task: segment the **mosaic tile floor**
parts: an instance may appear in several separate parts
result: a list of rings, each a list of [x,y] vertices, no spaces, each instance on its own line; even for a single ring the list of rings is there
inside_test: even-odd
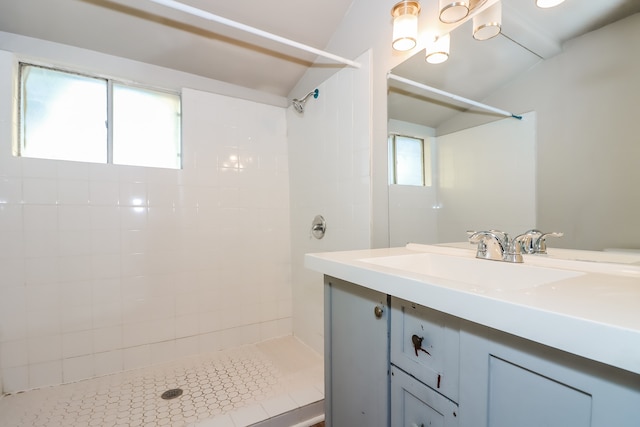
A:
[[[291,336],[210,354],[195,356],[170,363],[55,387],[51,387],[7,396],[0,399],[0,425],[4,427],[103,426],[243,427],[263,422],[284,413],[311,405],[323,399],[323,359]],[[160,398],[164,391],[177,388],[183,391],[181,396],[168,400]]]

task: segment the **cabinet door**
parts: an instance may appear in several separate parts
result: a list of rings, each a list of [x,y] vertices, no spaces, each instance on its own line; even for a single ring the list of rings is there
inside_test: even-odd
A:
[[[460,387],[460,426],[473,427],[640,427],[640,375],[625,371],[498,331],[463,322],[461,334]]]
[[[592,396],[587,393],[504,360],[491,356],[489,360],[489,392],[488,401],[489,427],[537,427],[541,426],[550,427],[591,427]]]
[[[334,278],[325,277],[325,409],[326,425],[334,427],[353,427],[357,426],[378,427],[388,426],[388,366],[388,312],[387,295]]]
[[[441,312],[400,299],[392,298],[391,303],[391,322],[390,353],[391,363],[403,369],[430,387],[454,401],[458,402],[459,376],[459,319]]]
[[[458,427],[457,405],[392,365],[391,370],[391,426],[396,427]]]

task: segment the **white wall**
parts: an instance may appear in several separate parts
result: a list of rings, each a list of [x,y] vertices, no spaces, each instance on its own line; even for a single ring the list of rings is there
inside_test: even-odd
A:
[[[357,59],[363,64],[361,69],[347,68],[335,74],[318,86],[320,96],[316,99],[310,98],[302,115],[289,108],[287,112],[291,199],[291,225],[294,327],[295,334],[318,352],[323,352],[323,284],[322,275],[303,268],[304,253],[368,248],[370,241],[371,217],[370,122],[369,109],[370,103],[370,53],[366,53]],[[316,214],[322,214],[327,223],[327,233],[321,241],[310,237],[311,222]]]
[[[437,213],[438,242],[458,242],[467,240],[466,230],[502,230],[514,236],[536,227],[536,113],[523,114],[523,120],[509,118],[442,136],[437,138],[440,177],[439,200],[441,207]]]
[[[171,170],[20,158],[11,156],[14,55],[4,52],[0,54],[0,266],[0,366],[5,392],[76,380],[165,361],[180,356],[291,334],[292,328],[288,168],[285,109],[187,88],[183,93],[183,170]],[[91,69],[134,80],[147,76],[157,85],[198,87],[203,80],[155,67],[57,45],[11,36],[9,42],[0,36],[3,47],[19,45],[25,56]],[[132,204],[133,197],[145,200],[142,206]],[[202,85],[207,89],[218,87],[216,81]]]

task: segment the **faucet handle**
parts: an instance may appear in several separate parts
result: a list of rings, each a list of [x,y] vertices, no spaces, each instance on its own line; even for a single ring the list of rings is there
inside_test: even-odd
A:
[[[565,234],[561,232],[552,232],[548,233],[544,233],[539,236],[536,241],[534,246],[535,252],[535,253],[542,254],[547,254],[546,239],[546,237],[561,237]]]
[[[542,235],[543,233],[543,232],[537,229],[529,229],[531,230],[527,230],[524,234],[531,235],[531,236]]]
[[[500,230],[491,229],[490,232],[499,237],[502,244],[505,248],[509,245],[510,241],[510,237],[509,234]]]
[[[517,237],[523,236],[520,242],[522,251],[528,254],[533,254],[536,252],[535,248],[535,244],[538,238],[543,234],[542,231],[535,229],[531,229]]]
[[[505,248],[503,241],[504,236],[496,234],[494,231],[478,231],[471,234],[468,238],[469,242],[477,244],[476,258],[496,260],[501,260],[505,252]]]

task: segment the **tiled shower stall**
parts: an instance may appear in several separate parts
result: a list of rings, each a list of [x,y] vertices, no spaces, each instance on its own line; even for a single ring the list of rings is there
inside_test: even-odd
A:
[[[2,327],[2,367],[4,390],[9,392],[72,381],[171,360],[179,356],[225,348],[291,334],[291,299],[288,186],[285,113],[284,109],[193,90],[182,91],[184,148],[182,171],[11,157],[7,139],[3,139],[0,223],[3,244],[0,320]]]
[[[369,116],[360,117],[353,107],[355,98],[369,102],[369,54],[363,55],[364,68],[342,70],[320,86],[320,99],[309,103],[303,117],[283,107],[199,89],[182,88],[183,169],[173,170],[13,157],[11,146],[16,118],[11,108],[17,93],[12,83],[22,48],[33,56],[59,54],[61,63],[97,63],[150,75],[157,73],[178,83],[183,74],[69,47],[11,36],[0,48],[0,114],[0,380],[6,393],[77,381],[290,335],[294,333],[318,353],[322,353],[322,278],[303,269],[304,252],[368,247],[369,243]],[[322,241],[310,239],[309,228],[314,214],[323,214],[328,220],[328,234]]]

